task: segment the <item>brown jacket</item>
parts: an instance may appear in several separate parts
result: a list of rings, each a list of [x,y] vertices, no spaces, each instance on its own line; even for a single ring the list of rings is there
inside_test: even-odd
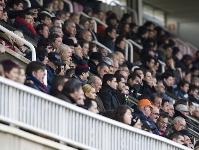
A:
[[[103,103],[100,97],[97,95],[95,100],[97,104],[99,112],[104,112],[105,110]]]

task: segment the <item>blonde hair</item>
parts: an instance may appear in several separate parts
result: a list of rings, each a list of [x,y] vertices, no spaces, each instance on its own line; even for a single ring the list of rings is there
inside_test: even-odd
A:
[[[4,78],[4,70],[2,65],[0,63],[0,76],[3,76]]]
[[[84,93],[88,93],[93,89],[95,89],[89,84],[85,84],[82,88]]]

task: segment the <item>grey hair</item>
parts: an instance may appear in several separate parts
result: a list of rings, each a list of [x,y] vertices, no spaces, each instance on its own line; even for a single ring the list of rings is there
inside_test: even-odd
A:
[[[175,117],[173,121],[173,124],[177,123],[177,125],[180,119],[181,121],[181,119],[185,121],[186,120],[182,117],[178,116],[179,117]]]
[[[50,28],[50,33],[52,33],[57,32],[58,28],[62,29],[60,28],[62,27],[56,26],[54,26]]]
[[[66,27],[70,27],[72,23],[74,23],[74,21],[72,21],[70,18],[68,21],[67,19],[64,23],[63,27],[65,28]]]
[[[69,48],[70,48],[68,45],[62,44],[57,48],[57,53],[60,53],[61,51],[65,51]]]
[[[102,80],[98,77],[96,76],[90,76],[88,79],[87,84],[90,84],[90,86],[93,82],[95,84],[97,79],[98,79]]]

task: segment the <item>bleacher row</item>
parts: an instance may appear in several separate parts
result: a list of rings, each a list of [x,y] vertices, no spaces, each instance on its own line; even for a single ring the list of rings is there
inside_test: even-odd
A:
[[[187,117],[192,121],[190,122],[189,123],[186,119],[186,123],[192,128],[187,128],[193,139],[193,144],[194,144],[199,140],[199,136],[197,131],[199,131],[198,127],[199,121],[196,119],[190,116]],[[4,21],[1,20],[0,22],[0,26],[1,25],[9,30],[14,31],[17,29],[15,28]],[[24,38],[31,43],[35,47],[37,47],[37,41],[36,41],[28,36],[24,33]],[[136,60],[140,60],[140,57],[137,57],[137,55],[140,55],[141,50],[135,46],[134,46],[133,50],[134,50],[133,52],[136,58],[134,59]],[[130,96],[129,97],[129,101],[135,105],[137,105],[139,101],[137,98]],[[92,144],[92,147],[99,148],[98,144],[94,142],[95,144],[92,143],[91,145],[87,144],[90,142],[83,142],[80,140],[81,141],[80,143],[91,146]],[[64,142],[72,144],[74,146],[76,145],[74,144],[73,144],[69,141],[72,140],[80,142],[76,139],[76,137],[70,136],[69,137],[70,140]],[[103,20],[99,21],[99,18],[96,18],[97,25],[104,29],[105,29],[105,25],[104,27],[103,24],[107,25],[104,23],[100,24],[98,23],[102,21]],[[196,49],[192,48],[192,50],[189,48],[188,48],[186,53],[183,49],[184,54],[188,53],[194,55],[193,51]],[[181,45],[176,38],[175,43],[175,45],[179,46],[177,47],[187,47],[187,45],[185,46],[181,43]],[[168,95],[173,98],[173,102],[178,100],[178,98],[174,96],[174,95],[170,93],[165,93]],[[114,54],[114,50],[112,50],[110,46],[105,44],[104,47],[105,50],[111,50]],[[135,65],[135,62],[128,62],[129,71],[131,68],[131,67]],[[55,134],[59,134],[64,137],[68,137],[66,135],[62,135],[61,132],[62,131],[56,131]],[[43,129],[47,127],[44,126],[47,126],[45,122],[43,125],[37,125],[40,126],[42,130]],[[45,102],[40,101],[37,103],[41,103],[42,104],[41,108],[42,107],[46,104],[43,103],[48,103],[47,101]],[[6,120],[5,118],[1,117],[1,120],[5,122],[8,122],[12,120]],[[114,145],[109,145],[111,146],[107,149],[113,149],[114,146],[116,150],[117,145],[113,146]],[[58,109],[52,106],[55,109],[52,111],[56,112],[56,115],[58,115]],[[138,44],[140,42],[134,37],[130,40],[134,39]],[[72,113],[74,117],[76,117],[80,115],[75,115],[68,110],[68,113]],[[30,128],[22,125],[22,129],[24,127],[24,129],[28,129]],[[93,149],[90,147],[84,147],[83,145],[84,149]],[[30,121],[30,125],[31,125],[35,124],[33,122],[35,121]],[[143,47],[143,49],[146,48],[144,44],[145,43],[142,43]],[[95,17],[88,17],[95,20],[96,15]],[[127,145],[127,149],[131,147],[131,145]],[[126,40],[126,43],[128,40],[127,35],[126,38],[124,41]],[[56,121],[60,122],[60,120],[58,120],[62,118],[58,118]],[[82,132],[82,133],[79,134],[85,135],[87,134]],[[66,116],[72,120],[72,118],[70,118],[70,115]],[[170,119],[169,124],[172,124],[172,120],[171,121]],[[141,149],[145,148],[138,144],[141,148]],[[29,123],[28,119],[24,122]],[[9,51],[10,50],[6,50],[6,53],[10,52]],[[6,113],[4,117],[10,116],[7,114],[6,116]],[[97,125],[97,121],[93,124]],[[51,137],[50,134],[46,134],[50,137]],[[138,53],[137,54],[134,52],[138,51]],[[24,108],[25,106],[25,102],[21,102],[24,103]],[[130,58],[126,60],[132,60]],[[25,63],[29,63],[27,60]],[[30,117],[32,112],[28,112],[30,113]],[[21,119],[23,120],[24,119],[23,116]],[[16,123],[16,125],[19,125],[19,123]],[[125,145],[123,145],[118,146],[121,147]],[[99,44],[100,45],[104,42],[100,43]],[[12,52],[12,55],[16,55],[14,54]],[[24,58],[22,58],[26,60],[28,59]],[[12,119],[16,117],[12,117],[11,117]],[[18,60],[19,62],[22,60]],[[156,70],[157,72],[160,70]],[[62,102],[59,104],[63,104]],[[35,106],[37,105],[35,102]],[[22,112],[22,116],[24,112]],[[43,119],[45,118],[43,115]],[[55,130],[57,129],[55,126]],[[110,26],[110,23],[109,25],[106,26]],[[70,104],[69,106],[66,107],[70,107]],[[36,123],[40,124],[39,122]],[[82,123],[80,122],[79,122],[80,124]],[[103,124],[102,121],[101,124]],[[60,141],[62,141],[61,138]],[[104,149],[101,147],[100,147],[100,148]],[[81,38],[80,41],[82,40]],[[125,50],[128,51],[130,50]],[[2,101],[2,96],[1,99]],[[85,111],[84,113],[86,114]],[[46,115],[48,114],[43,114]],[[56,117],[58,116],[53,116]],[[81,119],[84,117],[80,118]],[[47,133],[42,133],[45,134]],[[106,149],[108,148],[103,148]],[[41,34],[40,36],[42,36]],[[125,38],[124,36],[123,38]],[[98,41],[97,44],[98,45]],[[132,44],[131,42],[130,44]],[[126,53],[125,55],[127,55]],[[129,57],[131,57],[130,55]],[[180,55],[179,57],[181,57]],[[0,58],[2,58],[1,56]],[[76,65],[78,65],[77,63]],[[4,87],[3,85],[2,87]],[[8,94],[7,92],[6,94]],[[41,100],[43,100],[42,98]],[[76,109],[75,107],[74,109]],[[14,114],[12,115],[14,116]],[[37,115],[39,115],[38,113]],[[69,130],[68,132],[70,132]],[[89,138],[88,136],[87,138]],[[97,140],[96,138],[95,140]],[[78,144],[77,142],[76,144]],[[85,15],[84,16],[85,18]],[[10,55],[11,53],[9,54]],[[36,103],[36,100],[35,101]],[[64,105],[65,107],[65,104]],[[30,109],[30,106],[29,107]],[[83,124],[82,125],[83,127]],[[50,129],[49,130],[50,132]],[[106,130],[107,132],[107,129]]]

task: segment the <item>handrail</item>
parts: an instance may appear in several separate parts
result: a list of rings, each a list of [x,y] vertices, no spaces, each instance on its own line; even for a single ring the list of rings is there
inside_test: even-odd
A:
[[[38,5],[43,6],[43,0],[35,0],[40,4]]]
[[[31,3],[30,0],[24,0],[28,3],[28,7],[31,7]]]
[[[199,49],[188,42],[185,43],[197,51]]]
[[[62,141],[66,141],[68,138],[68,141],[76,143],[74,146],[78,147],[78,143],[86,145],[89,147],[95,147],[92,149],[99,149],[108,150],[112,149],[116,150],[127,149],[132,149],[141,150],[149,148],[154,149],[188,150],[191,150],[184,146],[174,142],[168,139],[143,131],[105,117],[90,112],[84,109],[78,107],[56,98],[23,85],[2,77],[0,77],[0,120],[4,120],[15,125],[15,124],[22,128],[25,128],[29,130],[36,131],[59,140]],[[136,140],[136,143],[132,142]]]
[[[107,28],[108,26],[108,25],[97,18],[95,17],[90,17],[100,24]]]
[[[130,62],[134,63],[133,62],[133,47],[131,43],[127,40],[126,41],[125,53],[125,57],[127,61],[128,60],[128,56],[129,52],[128,54],[129,47],[130,45]]]
[[[133,44],[135,46],[140,49],[142,49],[144,48],[132,40],[130,39],[126,39]]]
[[[187,53],[190,54],[190,49],[189,45],[180,39],[179,38],[175,38],[175,40],[179,41],[181,43],[185,46],[187,47]]]
[[[133,9],[129,7],[120,5],[114,1],[112,0],[109,4],[111,7],[111,11],[112,9],[111,3],[115,3],[117,6],[125,8],[125,10],[129,10],[130,11],[134,14],[135,22],[137,25],[138,23],[138,17],[137,12]],[[121,9],[120,12],[122,11]]]
[[[108,48],[102,44],[97,41],[91,41],[94,43],[99,46],[104,48],[105,49],[110,53],[112,53],[112,51]]]
[[[70,13],[73,12],[73,6],[71,2],[67,0],[62,0],[69,5],[69,9]]]
[[[94,30],[96,34],[97,32],[97,24],[95,19],[94,21],[94,19],[83,12],[79,12],[79,14],[83,15],[85,17],[93,20],[94,22]]]
[[[5,28],[1,25],[0,26],[0,30],[1,30],[6,33],[10,35],[15,38],[21,42],[22,42],[26,45],[29,46],[32,52],[32,61],[36,61],[36,52],[34,47],[31,43],[20,37],[14,33]]]

